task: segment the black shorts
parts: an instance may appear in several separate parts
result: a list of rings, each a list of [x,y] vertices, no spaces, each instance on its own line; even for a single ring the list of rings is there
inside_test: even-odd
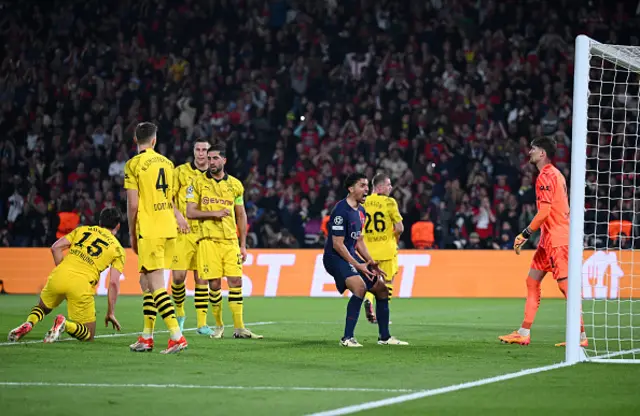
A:
[[[334,279],[338,292],[343,294],[347,288],[346,285],[346,279],[353,276],[360,276],[364,282],[368,290],[371,290],[376,283],[377,279],[370,280],[370,279],[362,275],[356,270],[354,266],[350,264],[340,256],[331,254],[323,254],[323,264],[326,270]],[[354,258],[361,264],[366,263],[355,255]]]

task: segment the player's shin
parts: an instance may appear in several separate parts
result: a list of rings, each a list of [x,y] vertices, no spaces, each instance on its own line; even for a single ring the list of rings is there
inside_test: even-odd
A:
[[[388,297],[383,299],[376,299],[376,312],[379,331],[379,338],[382,340],[386,340],[390,338],[389,327],[389,301]]]
[[[181,339],[182,335],[175,315],[175,311],[170,298],[165,288],[161,288],[154,291],[153,296],[158,313],[160,314],[166,325],[169,331],[171,340],[177,341]]]
[[[45,315],[45,311],[39,306],[34,306],[31,311],[27,318],[26,322],[27,322],[31,323],[32,327],[34,326],[43,319]]]
[[[222,296],[221,289],[211,289],[209,293],[209,300],[211,304],[212,310],[213,315],[215,320],[215,324],[218,328],[224,326],[222,318]]]
[[[197,328],[201,328],[207,326],[207,317],[209,298],[209,288],[207,284],[195,284],[194,303],[196,311]]]
[[[350,299],[347,305],[346,316],[344,335],[343,339],[349,339],[354,337],[355,330],[359,317],[361,306],[362,308],[363,299],[353,294]]]
[[[65,330],[69,335],[78,340],[83,341],[89,341],[92,337],[92,333],[87,325],[77,323],[67,320],[65,323]],[[95,328],[95,322],[94,325]]]
[[[149,339],[153,337],[155,326],[157,311],[153,295],[149,292],[145,292],[143,296],[143,315],[144,323],[142,335],[143,339]]]
[[[243,305],[242,286],[238,287],[230,287],[228,297],[229,307],[232,313],[234,325],[234,329],[240,329],[244,328],[243,313]]]
[[[566,278],[562,279],[558,279],[557,283],[559,288],[563,294],[566,300],[567,296],[568,290],[568,280],[569,279]],[[584,321],[582,315],[580,317],[580,327],[581,339],[586,339],[586,334],[584,326]]]
[[[182,271],[174,271],[174,280],[171,285],[171,293],[175,307],[177,317],[185,317],[185,312],[184,305],[186,297],[186,291],[185,278],[186,272]]]
[[[541,290],[540,286],[541,282],[528,276],[527,278],[527,296],[525,306],[524,320],[519,331],[520,335],[529,336],[531,327],[535,319],[535,317],[539,308],[541,296]]]

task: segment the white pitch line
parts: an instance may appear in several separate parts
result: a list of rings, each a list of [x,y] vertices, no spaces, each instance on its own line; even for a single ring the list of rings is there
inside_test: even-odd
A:
[[[98,335],[95,336],[94,339],[107,338],[112,338],[130,336],[139,335],[141,332],[136,332],[132,333],[117,333]],[[43,340],[31,340],[33,341],[15,342],[4,342],[0,343],[0,346],[14,346],[18,345],[39,344],[43,343]],[[245,324],[248,326],[255,326],[272,325],[277,323],[269,321],[267,322],[257,322]],[[77,341],[73,338],[66,338],[58,341],[58,342],[73,341]],[[163,330],[159,331],[155,331],[154,334],[163,333],[168,333],[168,330]],[[193,331],[198,328],[187,328],[182,332]],[[227,325],[224,327],[233,327],[233,325]]]
[[[563,363],[522,370],[517,372],[492,377],[445,387],[426,390],[394,397],[343,407],[332,410],[314,413],[307,416],[337,416],[350,414],[367,410],[406,402],[416,400],[427,397],[443,394],[485,385],[548,371],[557,369],[569,366],[569,364]]]
[[[272,391],[297,391],[320,392],[376,392],[381,393],[386,392],[391,393],[414,392],[417,390],[405,389],[360,388],[307,387],[267,386],[235,386],[213,385],[196,385],[174,384],[135,384],[131,383],[123,384],[95,383],[66,383],[44,382],[10,382],[0,381],[0,386],[15,387],[52,387],[95,388],[141,388],[162,389],[169,388],[192,389],[221,390],[249,390]]]

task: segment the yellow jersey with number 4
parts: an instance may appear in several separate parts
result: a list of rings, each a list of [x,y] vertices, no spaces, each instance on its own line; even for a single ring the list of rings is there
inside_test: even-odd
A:
[[[179,166],[175,169],[174,182],[174,187],[176,194],[175,198],[178,210],[180,211],[185,218],[187,218],[186,211],[187,202],[186,197],[188,187],[199,177],[204,175],[207,171],[206,170],[202,171],[197,168],[193,162],[189,163],[185,163]],[[197,233],[199,225],[198,220],[187,219],[190,228],[192,233]]]
[[[137,227],[138,239],[143,238],[147,239],[160,238],[175,238],[177,234],[177,223],[173,209],[174,181],[174,164],[167,158],[151,149],[146,149],[128,161],[125,166],[125,176],[124,185],[125,189],[134,189],[138,191],[139,200],[138,207]]]
[[[368,250],[374,260],[379,261],[393,259],[397,254],[397,242],[394,233],[394,225],[402,221],[402,217],[399,211],[397,203],[394,198],[376,193],[366,197],[364,205],[366,212],[366,218],[364,230],[364,240]]]
[[[230,210],[230,215],[221,219],[207,219],[199,221],[200,227],[200,233],[199,238],[208,238],[214,240],[233,242],[237,242],[238,238],[236,226],[235,205],[244,205],[243,197],[244,193],[244,188],[241,182],[234,177],[227,174],[220,180],[215,179],[208,171],[205,175],[199,176],[187,190],[186,198],[187,202],[195,203],[200,211],[211,212],[226,209]]]
[[[60,264],[56,267],[55,271],[77,276],[86,276],[94,287],[98,282],[101,272],[111,266],[120,271],[124,271],[125,255],[124,249],[114,235],[108,230],[102,227],[96,226],[80,226],[70,233],[63,237],[71,243],[70,249]]]

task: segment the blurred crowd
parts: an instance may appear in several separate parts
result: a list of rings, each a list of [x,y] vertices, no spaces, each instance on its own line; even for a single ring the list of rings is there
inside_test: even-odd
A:
[[[457,249],[511,249],[515,235],[535,216],[535,168],[528,163],[528,145],[533,136],[550,135],[558,141],[555,162],[569,180],[574,36],[584,33],[604,43],[638,45],[636,9],[630,2],[567,0],[546,1],[436,0],[168,0],[0,1],[0,168],[0,246],[48,246],[70,225],[94,223],[101,208],[118,205],[125,213],[124,164],[136,151],[132,136],[135,125],[144,119],[159,125],[157,150],[178,164],[192,160],[192,141],[198,136],[227,144],[229,151],[227,170],[245,183],[251,247],[319,247],[323,240],[322,221],[337,200],[343,198],[342,177],[353,171],[365,172],[369,178],[382,169],[390,174],[406,230],[399,245],[410,248],[419,233],[422,248]],[[590,122],[586,230],[593,238],[588,244],[603,247],[613,242],[633,246],[633,228],[639,228],[633,199],[640,156],[614,148],[637,149],[637,134],[625,123],[620,134],[598,122],[597,108]],[[630,120],[638,110],[625,105],[624,90],[622,104],[611,103],[610,118]],[[602,164],[602,148],[611,148],[608,166]],[[118,237],[128,246],[128,231],[125,223]],[[619,221],[618,234],[611,232],[610,221]]]

